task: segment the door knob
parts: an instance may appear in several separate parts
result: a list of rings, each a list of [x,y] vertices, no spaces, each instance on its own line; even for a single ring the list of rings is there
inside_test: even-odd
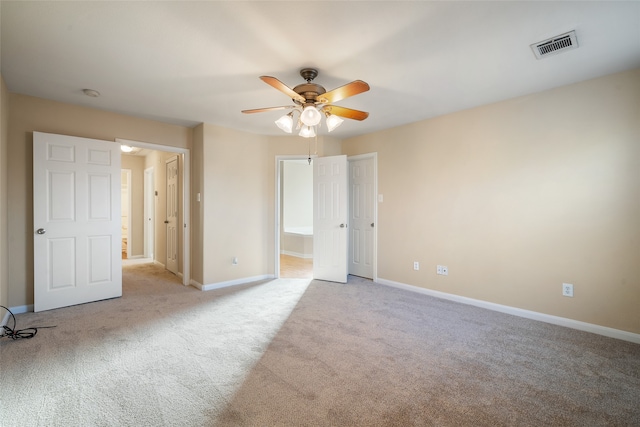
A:
[[[169,221],[167,220],[164,221],[165,224],[169,224]]]
[[[340,228],[344,228],[348,227],[348,225],[343,223],[344,224],[340,224]]]
[[[371,227],[374,227],[374,223],[371,223]]]
[[[42,235],[46,233],[46,230],[44,228],[40,228],[35,232],[38,234]]]

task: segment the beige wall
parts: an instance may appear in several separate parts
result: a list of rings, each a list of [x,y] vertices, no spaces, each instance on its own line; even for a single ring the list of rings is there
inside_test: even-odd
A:
[[[9,96],[5,82],[0,74],[0,305],[8,306],[8,248],[7,197],[7,167],[8,163],[7,158],[9,110]],[[4,317],[4,313],[0,312],[0,321]]]
[[[378,152],[378,189],[385,199],[378,206],[378,276],[384,279],[632,332],[640,334],[640,70],[634,70],[347,140],[342,143],[345,155]],[[574,298],[561,296],[562,282],[574,284]],[[436,264],[449,266],[449,277],[435,275]],[[421,271],[413,271],[413,261],[420,261]]]
[[[639,333],[640,260],[640,154],[640,70],[636,70],[343,141],[327,137],[318,138],[318,156],[378,152],[379,190],[385,201],[379,205],[378,274],[380,278]],[[9,227],[8,238],[12,250],[8,257],[8,306],[31,304],[33,296],[31,160],[33,130],[109,140],[122,138],[192,149],[192,278],[203,285],[275,273],[275,159],[277,155],[308,155],[308,141],[292,136],[266,137],[204,124],[191,129],[19,95],[9,94],[8,175]],[[560,295],[562,281],[575,284],[575,298],[567,298]],[[448,265],[449,277],[435,276],[435,264]],[[421,271],[412,271],[412,261],[421,261]],[[234,256],[240,260],[237,266],[230,262]]]
[[[274,274],[275,256],[275,189],[276,155],[294,155],[307,156],[309,148],[308,141],[296,136],[268,137],[222,128],[207,123],[194,128],[192,210],[193,247],[201,247],[202,259],[193,258],[193,280],[204,285]],[[321,136],[318,140],[317,151],[320,156],[341,154],[340,140]],[[202,168],[202,182],[198,182],[196,172]],[[195,202],[196,194],[201,191],[201,203]],[[239,259],[238,265],[231,264],[234,257]],[[312,145],[312,155],[316,149],[315,141]],[[200,269],[203,277],[198,281]]]
[[[269,268],[269,260],[273,258],[273,249],[268,246],[268,231],[274,228],[268,222],[267,199],[272,182],[265,179],[268,174],[266,158],[268,151],[268,141],[266,137],[227,129],[205,123],[203,127],[203,161],[204,187],[202,191],[202,207],[204,214],[202,221],[203,249],[203,285],[265,275]],[[239,259],[238,265],[232,265],[233,256]]]
[[[121,169],[127,169],[131,171],[131,181],[130,185],[131,199],[131,228],[130,232],[131,238],[129,245],[131,252],[127,257],[142,257],[144,254],[144,180],[145,158],[141,156],[123,154],[121,157]]]
[[[204,186],[204,174],[203,170],[204,162],[204,125],[200,124],[193,129],[193,139],[191,153],[191,249],[191,279],[197,283],[205,284],[204,278],[203,255],[204,233],[203,225],[204,215],[204,200],[202,200]],[[202,199],[198,201],[198,193]]]
[[[8,190],[8,220],[10,225],[8,235],[9,244],[12,249],[8,257],[8,277],[9,283],[7,303],[11,306],[19,306],[33,303],[33,285],[32,180],[32,132],[37,131],[113,141],[118,138],[147,142],[190,149],[192,131],[188,128],[77,106],[16,94],[9,94],[10,119],[8,149],[8,156],[11,160],[8,166],[8,180],[12,183]]]

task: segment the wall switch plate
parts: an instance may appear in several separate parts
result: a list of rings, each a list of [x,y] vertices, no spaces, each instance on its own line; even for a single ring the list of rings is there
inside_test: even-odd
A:
[[[443,273],[443,267],[441,265],[437,265],[437,269],[436,271],[438,275],[442,275]]]
[[[232,261],[232,265],[237,265],[238,263],[238,259],[237,257],[233,257]]]
[[[378,202],[381,203],[383,202],[383,194],[378,194]]]
[[[413,264],[414,271],[415,269],[416,271],[419,270],[419,263],[420,262],[416,261]]]
[[[573,297],[573,285],[571,284],[563,283],[562,288],[562,295],[565,296],[569,297]]]

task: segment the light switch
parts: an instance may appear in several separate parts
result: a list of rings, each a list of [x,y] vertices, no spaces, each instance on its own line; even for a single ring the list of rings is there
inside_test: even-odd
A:
[[[381,203],[383,202],[383,194],[378,194],[378,202]]]

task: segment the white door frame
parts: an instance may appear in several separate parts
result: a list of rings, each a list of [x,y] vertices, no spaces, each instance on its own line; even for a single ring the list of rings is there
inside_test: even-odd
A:
[[[307,160],[309,155],[276,155],[275,160],[275,168],[276,172],[275,177],[275,223],[274,274],[275,279],[280,277],[280,229],[281,225],[280,221],[281,211],[280,207],[281,203],[281,184],[282,160]],[[378,277],[377,267],[378,241],[378,171],[377,152],[348,156],[346,161],[356,160],[360,160],[368,158],[373,158],[374,162],[374,222],[375,222],[373,242],[373,281],[377,283]],[[312,160],[318,155],[312,155]]]
[[[377,152],[351,156],[346,157],[348,162],[366,159],[373,158],[373,178],[374,182],[373,209],[374,222],[373,239],[373,251],[372,260],[373,276],[372,280],[376,283],[378,279],[377,268],[377,262],[378,222],[378,171]],[[351,200],[351,188],[349,188],[349,200]]]
[[[281,248],[280,235],[281,221],[280,223],[281,211],[280,206],[282,201],[281,186],[281,178],[283,165],[283,161],[290,160],[309,160],[309,155],[276,155],[275,162],[276,175],[275,178],[275,243],[275,271],[274,278],[280,278],[280,252]],[[318,157],[317,155],[311,155],[312,160]]]
[[[155,228],[155,180],[155,171],[153,166],[144,170],[144,184],[143,188],[144,198],[144,206],[143,210],[144,220],[144,258],[154,258]]]
[[[183,154],[183,166],[181,175],[182,197],[183,238],[182,244],[183,270],[182,283],[187,287],[190,283],[190,229],[191,231],[190,222],[190,150],[183,148],[158,144],[115,138],[116,143],[153,150]]]

